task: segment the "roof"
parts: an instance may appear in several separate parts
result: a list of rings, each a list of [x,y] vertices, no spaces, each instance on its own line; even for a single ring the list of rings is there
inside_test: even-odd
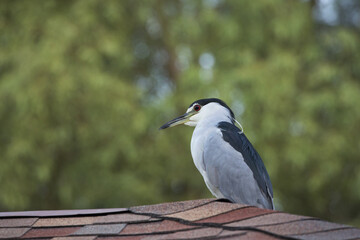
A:
[[[257,208],[252,206],[231,203],[214,199],[204,199],[200,200],[187,201],[141,206],[126,208],[82,210],[39,211],[17,212],[6,212],[0,213],[0,238],[49,239],[63,240],[74,239],[80,240],[107,239],[145,239],[149,240],[154,239],[263,239],[267,240],[284,239],[360,239],[360,229],[351,226],[333,223],[311,217],[290,214],[278,211]]]

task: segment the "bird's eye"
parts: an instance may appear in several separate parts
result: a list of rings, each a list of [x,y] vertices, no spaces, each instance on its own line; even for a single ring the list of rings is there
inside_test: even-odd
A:
[[[201,106],[197,104],[197,106],[196,104],[193,108],[195,111],[199,111],[201,108]]]

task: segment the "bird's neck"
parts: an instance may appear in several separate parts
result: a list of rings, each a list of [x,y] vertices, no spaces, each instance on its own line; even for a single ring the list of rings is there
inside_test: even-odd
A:
[[[209,127],[215,127],[217,126],[219,122],[226,122],[233,123],[232,117],[230,115],[224,114],[216,114],[209,116],[205,118],[198,122],[196,128]]]

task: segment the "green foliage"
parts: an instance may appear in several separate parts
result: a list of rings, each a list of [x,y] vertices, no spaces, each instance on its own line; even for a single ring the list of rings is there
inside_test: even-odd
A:
[[[183,112],[192,101],[205,97],[219,97],[229,103],[265,162],[273,182],[277,207],[288,212],[321,217],[326,219],[360,225],[360,166],[359,162],[360,98],[360,41],[359,28],[342,25],[328,26],[314,20],[312,1],[263,0],[259,1],[155,1],[104,1],[89,0],[67,1],[28,1],[8,0],[0,4],[0,149],[1,157],[0,180],[0,211],[17,210],[118,207],[207,197],[211,196],[192,162],[189,147],[192,128],[180,127],[161,132],[157,130],[161,124]]]

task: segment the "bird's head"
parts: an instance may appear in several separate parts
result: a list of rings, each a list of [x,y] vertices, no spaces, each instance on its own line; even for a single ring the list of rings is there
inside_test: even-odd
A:
[[[211,118],[226,119],[231,122],[234,122],[234,115],[232,111],[222,100],[215,98],[210,98],[206,99],[201,99],[194,102],[190,105],[185,114],[182,115],[164,124],[160,129],[164,129],[178,125],[183,124],[190,126],[195,126],[202,120]]]

